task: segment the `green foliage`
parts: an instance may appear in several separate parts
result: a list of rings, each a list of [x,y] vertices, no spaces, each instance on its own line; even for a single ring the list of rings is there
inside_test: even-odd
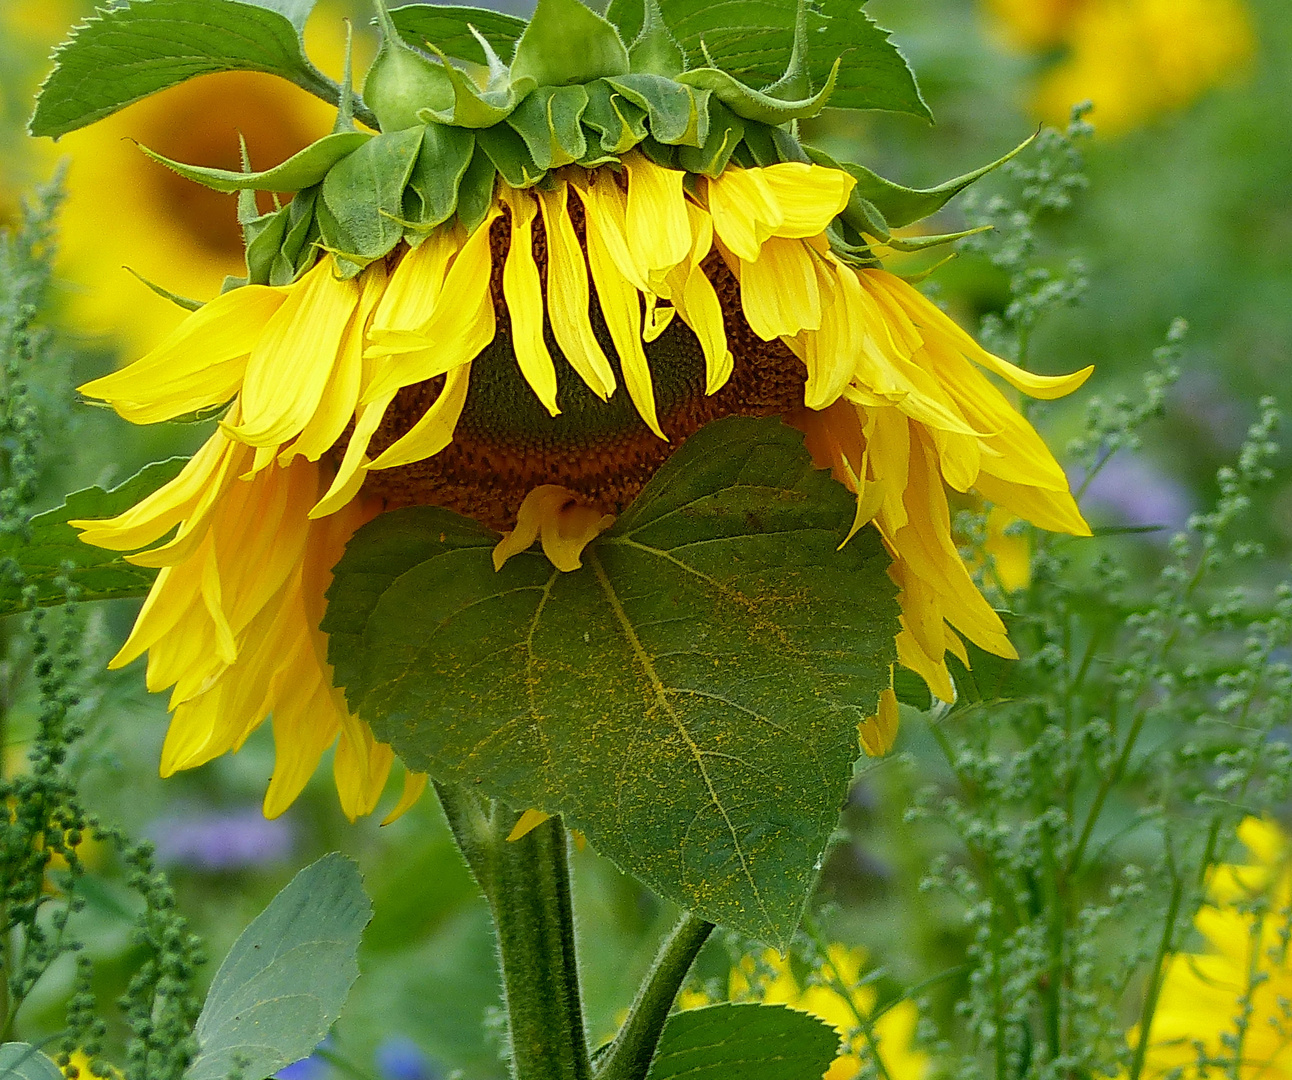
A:
[[[515,16],[482,8],[447,5],[410,4],[390,11],[391,19],[402,37],[415,45],[433,44],[450,57],[485,66],[489,60],[478,38],[470,31],[473,27],[497,53],[503,56],[510,56],[526,27],[526,21]]]
[[[81,601],[145,596],[156,576],[156,570],[127,563],[121,553],[84,544],[69,520],[108,518],[124,512],[174,478],[188,460],[181,457],[150,464],[133,477],[108,492],[97,486],[69,494],[63,506],[32,517],[19,531],[0,533],[0,557],[19,572],[0,581],[0,616],[23,611],[32,603],[44,606],[61,604],[67,600],[69,589],[74,590],[74,598]]]
[[[356,865],[342,855],[326,856],[300,872],[238,938],[216,974],[194,1032],[200,1050],[185,1074],[185,1080],[222,1080],[240,1070],[244,1075],[267,1076],[308,1056],[334,1023],[359,972],[356,956],[363,931],[373,914]]]
[[[495,573],[489,556],[497,535],[441,509],[417,508],[385,514],[357,534],[336,570],[324,627],[330,636],[330,656],[352,708],[413,767],[514,803],[561,813],[605,854],[665,896],[709,919],[779,943],[794,931],[858,757],[857,724],[873,711],[893,657],[897,611],[880,538],[868,529],[839,550],[853,517],[852,496],[812,466],[797,434],[776,422],[732,418],[707,426],[674,455],[615,526],[587,551],[583,569],[563,575],[538,553],[523,553]]]
[[[106,117],[134,102],[199,75],[235,70],[259,71],[279,76],[337,105],[340,101],[340,88],[310,63],[303,50],[302,27],[314,0],[136,0],[91,15],[55,54],[56,66],[42,88],[30,126],[31,134],[56,138]],[[355,114],[366,121],[374,119],[358,104]]]
[[[830,1027],[811,1016],[779,1006],[743,1004],[722,1004],[672,1015],[667,1022],[648,1076],[649,1080],[722,1080],[735,1074],[750,1080],[800,1080],[825,1073],[837,1051],[840,1039]]]
[[[274,168],[260,172],[239,172],[188,165],[173,161],[145,147],[140,147],[145,154],[189,180],[225,193],[248,190],[296,192],[320,183],[335,164],[364,145],[373,136],[362,132],[337,132],[318,140]]]

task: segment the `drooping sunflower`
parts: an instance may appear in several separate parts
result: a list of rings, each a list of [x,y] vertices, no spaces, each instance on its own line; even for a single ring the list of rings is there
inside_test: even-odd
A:
[[[320,622],[332,569],[354,530],[381,512],[409,505],[441,505],[500,531],[495,566],[538,541],[558,570],[577,570],[583,548],[614,520],[683,441],[715,418],[778,416],[801,431],[816,463],[857,496],[853,532],[873,524],[887,548],[903,614],[896,655],[944,701],[955,699],[947,652],[968,663],[964,639],[998,655],[1015,656],[1000,618],[977,590],[953,540],[947,491],[969,492],[1045,529],[1088,534],[1060,466],[990,375],[1029,396],[1052,399],[1079,387],[1091,370],[1056,378],[1028,373],[991,354],[874,254],[896,225],[933,210],[955,187],[917,193],[803,149],[791,126],[822,108],[836,86],[837,62],[810,95],[805,6],[800,3],[790,72],[765,93],[712,66],[693,69],[652,2],[631,51],[612,25],[571,0],[542,0],[505,67],[484,35],[465,36],[487,84],[406,44],[431,7],[403,8],[399,28],[379,3],[384,42],[363,89],[378,136],[354,129],[347,95],[336,132],[272,171],[255,175],[165,163],[184,176],[243,196],[248,279],[208,302],[143,359],[80,388],[142,425],[224,407],[213,435],[172,482],[113,520],[75,522],[85,541],[161,570],[115,667],[148,653],[148,688],[171,689],[172,721],[162,760],[164,775],[235,749],[271,715],[278,759],[264,807],[272,816],[291,803],[334,740],[336,782],[347,814],[373,810],[394,760],[334,687]],[[867,751],[885,753],[897,730],[897,695],[887,689],[860,733]],[[298,192],[282,209],[257,217],[246,199],[253,189]],[[415,799],[426,779],[410,773],[398,811]]]

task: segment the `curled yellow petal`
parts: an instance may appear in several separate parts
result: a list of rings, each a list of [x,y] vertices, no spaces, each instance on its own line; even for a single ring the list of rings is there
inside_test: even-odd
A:
[[[568,212],[568,187],[561,183],[554,191],[537,191],[545,228],[548,257],[547,280],[547,306],[554,337],[569,363],[593,392],[605,401],[613,393],[616,383],[614,372],[592,329],[590,318],[590,289],[585,255]]]
[[[891,686],[881,692],[878,703],[877,712],[859,725],[859,733],[861,744],[868,755],[876,757],[886,755],[893,747],[899,726],[900,710],[895,691]]]
[[[785,219],[775,193],[760,169],[746,169],[732,168],[708,182],[708,207],[716,233],[736,257],[746,262],[753,262],[758,256],[762,243],[784,224]]]
[[[761,169],[761,174],[777,203],[782,219],[771,234],[780,237],[811,237],[822,233],[839,213],[845,209],[856,182],[854,178],[842,170],[800,162],[785,162]]]
[[[470,362],[450,370],[445,377],[445,384],[439,396],[413,428],[374,460],[368,468],[375,470],[396,467],[433,456],[449,445],[466,400],[470,376]]]
[[[628,153],[622,158],[628,177],[626,217],[626,239],[632,256],[647,278],[654,274],[664,274],[685,260],[692,250],[692,237],[683,188],[684,172],[658,166],[640,153]]]
[[[511,324],[512,345],[521,373],[549,413],[554,416],[560,412],[556,402],[557,386],[555,367],[544,339],[544,303],[542,282],[533,254],[532,224],[537,212],[535,200],[528,192],[516,191],[504,185],[500,196],[510,211],[510,242],[503,272],[503,289]]]
[[[516,528],[503,536],[492,552],[495,570],[500,570],[509,558],[531,547],[536,539],[540,539],[545,554],[555,567],[562,572],[570,572],[581,567],[582,552],[589,543],[613,524],[615,517],[580,503],[574,493],[558,485],[543,485],[536,488],[525,497],[518,512]]]

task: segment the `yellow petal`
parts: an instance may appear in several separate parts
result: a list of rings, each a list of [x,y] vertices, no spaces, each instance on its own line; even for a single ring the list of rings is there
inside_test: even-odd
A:
[[[364,368],[364,348],[368,321],[386,286],[385,264],[378,260],[363,272],[360,301],[345,332],[337,362],[317,410],[293,445],[279,457],[280,464],[286,465],[294,455],[301,455],[310,461],[316,461],[336,444],[354,417],[359,396]]]
[[[334,756],[334,778],[342,810],[351,822],[372,812],[375,808],[387,781],[395,757],[389,745],[377,742],[367,724],[350,714],[338,692],[336,710],[342,727]]]
[[[952,345],[1020,391],[1038,399],[1049,400],[1067,395],[1079,388],[1094,373],[1092,365],[1066,376],[1041,376],[1026,371],[986,351],[966,332],[915,288],[895,275],[879,269],[867,269],[860,271],[891,294],[925,333],[936,333],[945,337]]]
[[[519,818],[507,838],[508,842],[514,842],[521,839],[530,832],[551,818],[551,814],[533,809],[528,809]]]
[[[335,278],[331,258],[324,258],[309,272],[265,326],[248,361],[241,399],[243,416],[241,424],[223,424],[231,436],[250,445],[261,447],[277,446],[300,433],[316,411],[339,354],[343,333],[359,301],[359,283]]]
[[[510,557],[530,548],[536,539],[541,539],[544,553],[556,568],[565,573],[580,568],[582,552],[590,542],[613,524],[615,517],[582,504],[574,493],[558,485],[541,485],[527,494],[518,511],[516,528],[504,535],[492,552],[495,570],[500,570]]]
[[[234,396],[241,384],[249,356],[264,328],[286,299],[290,290],[253,285],[235,289],[214,299],[189,316],[154,350],[120,371],[82,385],[78,390],[87,396],[108,400],[127,421],[142,424],[162,421],[225,402]]]
[[[466,400],[469,383],[471,364],[466,363],[449,371],[445,378],[445,385],[439,396],[413,428],[372,462],[369,469],[381,469],[396,467],[433,456],[449,445]]]
[[[642,341],[642,304],[640,291],[620,273],[608,250],[602,228],[595,216],[589,213],[587,235],[588,261],[600,306],[619,359],[626,389],[644,422],[661,439],[665,438],[658,421],[651,374]]]
[[[393,396],[399,389],[434,378],[471,360],[494,338],[495,322],[490,286],[492,266],[490,228],[501,212],[495,205],[483,224],[471,235],[451,265],[431,318],[415,332],[385,332],[366,352],[374,361],[373,376],[361,395],[361,404]]]
[[[605,401],[617,385],[614,372],[592,329],[590,318],[590,291],[587,267],[583,251],[568,212],[568,187],[561,183],[554,191],[537,191],[545,228],[548,258],[547,277],[547,307],[554,337],[567,360],[592,391]]]
[[[814,253],[798,239],[768,238],[762,245],[758,259],[741,265],[740,284],[742,309],[751,329],[763,340],[770,341],[783,336],[792,337],[804,330],[818,331],[822,324],[822,301]]]
[[[762,243],[784,224],[785,219],[776,196],[761,169],[729,168],[718,177],[708,181],[708,207],[716,233],[736,257],[746,262],[753,262],[758,256]]]
[[[340,721],[332,700],[331,687],[323,685],[317,672],[311,671],[312,657],[308,663],[298,662],[282,683],[291,690],[280,697],[273,715],[275,754],[274,770],[264,799],[263,812],[268,819],[280,816],[295,800],[317,768],[323,754],[339,734]]]
[[[533,255],[532,223],[537,212],[535,200],[529,193],[516,191],[503,184],[500,197],[510,210],[510,243],[503,271],[503,290],[510,318],[513,348],[522,374],[541,402],[554,417],[560,412],[556,402],[557,388],[555,368],[544,339],[544,304],[542,283]]]
[[[683,187],[686,172],[660,167],[639,153],[630,153],[623,156],[623,163],[628,174],[626,221],[626,239],[634,260],[648,278],[655,273],[664,274],[685,260],[692,251],[692,238]]]
[[[651,291],[648,270],[640,266],[629,248],[626,236],[626,200],[612,173],[591,173],[584,184],[575,182],[571,184],[583,203],[588,234],[597,232],[607,255],[621,276],[643,293]]]
[[[702,269],[702,263],[713,248],[713,231],[711,219],[702,208],[688,201],[687,208],[694,242],[690,259],[669,273],[665,279],[664,295],[671,300],[680,317],[696,336],[704,352],[706,364],[706,394],[713,394],[726,383],[734,367],[734,359],[728,347],[722,308],[714,288]]]
[[[428,774],[406,771],[401,797],[396,805],[381,822],[382,827],[391,824],[406,813],[420,798],[426,789],[428,782]]]
[[[337,472],[327,492],[310,511],[308,516],[313,520],[333,514],[353,499],[360,489],[370,465],[367,455],[369,444],[393,398],[393,394],[385,399],[370,402],[360,407],[355,426]]]
[[[761,173],[781,212],[782,220],[772,234],[779,237],[811,237],[822,233],[846,207],[856,182],[853,177],[841,170],[800,162],[786,162],[763,168]]]
[[[898,730],[900,715],[899,705],[894,689],[889,687],[880,692],[877,713],[859,725],[859,733],[862,746],[868,755],[876,757],[886,755],[893,747]]]
[[[449,265],[462,246],[462,229],[454,224],[436,229],[416,248],[406,253],[395,269],[372,319],[372,330],[375,336],[386,330],[417,330],[430,319],[443,288]]]

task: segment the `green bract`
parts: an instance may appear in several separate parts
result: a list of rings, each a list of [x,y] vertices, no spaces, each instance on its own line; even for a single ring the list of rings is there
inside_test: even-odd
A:
[[[223,192],[296,192],[288,206],[261,216],[248,196],[242,202],[248,276],[228,282],[285,285],[295,280],[325,250],[334,254],[344,275],[356,274],[403,242],[416,246],[432,229],[454,217],[473,230],[489,209],[497,176],[515,188],[538,186],[556,168],[614,166],[632,149],[665,166],[712,178],[726,169],[808,160],[849,171],[859,181],[854,197],[829,234],[837,254],[857,264],[875,265],[874,242],[907,248],[889,230],[926,216],[999,162],[928,192],[903,188],[860,166],[841,165],[799,144],[794,124],[830,107],[928,113],[904,58],[854,0],[738,0],[718,6],[683,0],[614,0],[604,18],[575,0],[541,0],[530,22],[482,9],[416,4],[390,10],[375,0],[383,45],[365,77],[362,98],[324,78],[304,56],[301,32],[314,0],[131,0],[89,19],[60,50],[32,121],[32,133],[59,136],[191,76],[220,70],[259,70],[286,78],[341,107],[337,130],[271,170],[238,173],[189,165],[144,151],[185,178]],[[953,235],[918,240],[921,247],[950,241]],[[355,129],[355,119],[377,129],[376,135]],[[113,76],[87,79],[89,69]]]

